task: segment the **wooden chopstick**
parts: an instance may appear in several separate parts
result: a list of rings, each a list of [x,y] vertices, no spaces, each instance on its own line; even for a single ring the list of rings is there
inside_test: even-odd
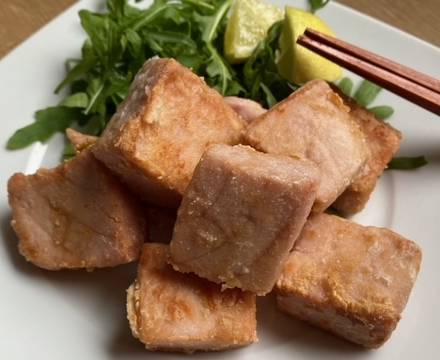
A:
[[[390,60],[340,40],[310,29],[307,29],[304,34],[297,41],[297,43],[322,56],[375,83],[440,116],[440,81],[427,75],[414,70]]]

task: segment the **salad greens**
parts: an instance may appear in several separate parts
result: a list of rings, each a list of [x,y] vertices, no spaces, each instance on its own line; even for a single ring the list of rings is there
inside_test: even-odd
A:
[[[368,110],[372,112],[378,119],[385,120],[392,116],[394,112],[394,110],[392,107],[384,105],[380,106],[377,106],[369,108]]]
[[[81,59],[69,60],[67,64],[68,72],[65,78],[56,89],[57,93],[69,86],[71,94],[56,106],[38,111],[35,122],[14,133],[7,143],[8,149],[17,149],[25,147],[36,141],[45,141],[56,132],[61,132],[71,125],[79,126],[81,131],[93,135],[100,135],[119,103],[124,99],[134,75],[146,60],[153,56],[172,57],[192,69],[223,95],[238,95],[252,98],[266,105],[271,105],[287,96],[295,87],[291,86],[277,74],[275,62],[275,55],[280,26],[273,30],[267,40],[262,43],[246,65],[233,66],[227,62],[223,55],[223,39],[227,20],[226,15],[233,0],[154,0],[153,4],[145,10],[129,5],[127,0],[107,0],[107,13],[93,13],[87,10],[80,11],[79,15],[81,24],[88,36],[82,48]]]
[[[416,169],[420,167],[425,166],[428,162],[424,156],[418,156],[416,157],[397,157],[391,160],[391,161],[388,165],[388,169],[392,169],[407,170]]]
[[[376,98],[382,89],[377,85],[367,80],[363,80],[357,89],[354,94],[353,97],[359,105],[366,107],[370,105]]]
[[[63,131],[75,121],[82,123],[87,117],[75,108],[63,107],[50,107],[46,109],[37,111],[35,115],[36,121],[32,124],[24,127],[16,131],[14,135],[9,140],[7,145],[9,149],[17,149],[22,148],[36,141],[47,141],[54,133]]]
[[[330,0],[309,0],[310,8],[312,13],[314,13],[328,4]]]
[[[338,86],[342,92],[343,93],[347,96],[351,96],[354,85],[353,81],[349,78],[345,77],[339,82]]]
[[[129,5],[127,0],[107,0],[107,13],[93,13],[87,10],[81,10],[79,14],[81,24],[88,36],[82,48],[82,55],[80,59],[67,61],[68,72],[65,78],[56,89],[57,93],[68,86],[71,94],[56,106],[41,110],[37,114],[35,122],[15,132],[6,145],[10,149],[22,148],[36,141],[46,141],[54,132],[63,131],[71,125],[79,126],[81,131],[94,135],[100,135],[116,108],[125,97],[133,77],[145,61],[152,56],[173,57],[193,70],[224,95],[238,95],[245,96],[249,93],[244,87],[236,72],[224,59],[222,49],[226,20],[226,14],[233,0],[155,0],[151,6],[145,10]]]
[[[373,112],[378,119],[383,120],[387,119],[394,113],[394,109],[390,107],[385,105],[372,107],[368,108],[376,99],[380,92],[381,92],[382,88],[371,82],[367,80],[363,80],[353,93],[354,85],[353,81],[345,76],[338,84],[339,89],[346,95],[354,98],[359,105],[366,107],[369,111]]]
[[[247,97],[259,102],[264,103],[269,107],[271,107],[281,100],[285,98],[291,93],[299,87],[290,83],[281,76],[278,72],[275,60],[276,52],[278,48],[278,40],[281,33],[283,22],[279,21],[272,26],[269,30],[266,39],[259,44],[251,56],[243,66],[243,71],[244,85],[248,90]]]
[[[100,135],[117,107],[124,100],[134,76],[145,61],[153,56],[172,57],[205,78],[206,82],[225,96],[235,95],[250,98],[269,108],[299,87],[289,82],[278,73],[276,59],[282,27],[282,21],[276,23],[269,29],[267,37],[258,45],[251,56],[244,64],[232,65],[224,58],[223,43],[228,13],[233,0],[154,0],[150,7],[143,9],[130,5],[127,0],[107,0],[107,12],[98,14],[84,9],[79,12],[81,25],[88,36],[81,49],[81,58],[67,61],[67,75],[55,90],[56,94],[68,87],[69,93],[58,105],[36,111],[35,122],[18,130],[12,135],[7,144],[7,149],[21,149],[37,141],[47,141],[55,132],[64,132],[67,127],[76,127],[82,132],[93,135]],[[362,106],[369,106],[381,89],[368,81],[363,81],[353,96]],[[385,119],[394,112],[389,106],[371,108],[378,118]],[[354,83],[346,77],[339,85],[345,94],[351,95]],[[313,12],[326,5],[329,1],[308,0]],[[72,147],[69,143],[63,153],[66,157],[74,155]],[[400,161],[392,166],[399,166]]]
[[[358,104],[367,108],[380,120],[385,120],[392,116],[394,112],[393,108],[385,105],[372,107],[369,107],[375,100],[382,88],[367,80],[363,80],[354,92],[353,95],[353,89],[354,85],[351,79],[347,78],[343,78],[338,84],[338,86],[343,93],[348,96],[352,96]],[[388,165],[388,169],[405,170],[415,169],[426,165],[428,162],[424,156],[419,156],[415,157],[401,157],[392,159]]]

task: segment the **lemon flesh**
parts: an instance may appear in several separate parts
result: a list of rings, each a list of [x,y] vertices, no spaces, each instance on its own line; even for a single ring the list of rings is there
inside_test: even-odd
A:
[[[268,30],[275,22],[283,19],[283,11],[274,5],[267,4],[260,0],[235,0],[232,6],[226,29],[224,41],[224,48],[226,59],[232,63],[241,63],[248,59],[259,42],[265,38]]]
[[[317,54],[296,43],[297,39],[303,34],[306,28],[311,28],[334,37],[333,31],[318,17],[310,13],[291,7],[286,7],[285,12],[285,18],[282,31],[280,38],[280,53],[277,65],[280,74],[288,80],[296,84],[301,84],[314,79],[323,79],[329,81],[335,81],[342,76],[342,71],[341,67],[337,65]]]

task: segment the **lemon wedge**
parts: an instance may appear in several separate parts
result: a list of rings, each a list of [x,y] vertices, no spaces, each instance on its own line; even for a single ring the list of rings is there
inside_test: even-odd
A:
[[[337,65],[317,54],[296,43],[297,39],[301,36],[308,27],[329,35],[334,36],[333,31],[320,18],[313,14],[293,7],[286,7],[284,24],[280,38],[280,51],[279,58],[277,63],[280,74],[288,80],[296,84],[301,84],[314,79],[323,79],[329,81],[334,81],[338,79],[342,76],[342,71],[341,67]]]
[[[243,62],[250,57],[253,51],[260,41],[266,37],[268,29],[276,22],[283,19],[283,11],[274,5],[268,4],[260,0],[235,0],[232,6],[225,33],[224,44],[225,55],[228,61],[232,63],[239,63]]]

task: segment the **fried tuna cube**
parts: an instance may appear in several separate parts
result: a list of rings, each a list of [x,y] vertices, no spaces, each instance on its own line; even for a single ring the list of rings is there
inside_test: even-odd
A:
[[[314,212],[319,212],[324,210],[332,204],[336,199],[351,183],[365,162],[368,155],[364,136],[359,127],[351,118],[349,114],[349,109],[325,81],[315,80],[308,83],[254,121],[249,126],[245,135],[245,142],[258,150],[274,154],[293,156],[309,159],[317,165],[321,173],[321,182],[316,201],[313,208]]]
[[[172,59],[163,59],[155,58],[146,62],[133,81],[127,99],[123,102],[93,149],[95,156],[121,177],[132,189],[146,200],[155,203],[160,206],[177,207],[181,199],[181,195],[191,179],[193,171],[208,144],[217,143],[235,144],[239,142],[244,122],[225,102],[220,94],[206,85],[204,81],[190,70]]]
[[[318,169],[310,162],[277,155],[264,154],[246,146],[212,145],[204,154],[196,170],[179,209],[171,246],[172,263],[177,271],[194,273],[217,283],[222,283],[225,288],[236,287],[262,295],[271,291],[280,273],[282,265],[301,230],[309,213],[314,200],[319,181]]]
[[[338,198],[333,205],[339,212],[345,215],[351,215],[360,211],[364,208],[370,197],[376,185],[378,178],[382,173],[386,169],[387,165],[400,148],[401,133],[391,126],[384,122],[377,119],[374,115],[366,109],[358,105],[350,98],[344,96],[344,101],[351,109],[350,113],[366,136],[366,143],[369,150],[369,155],[367,161],[352,183]]]
[[[8,183],[9,200],[13,216],[12,225],[19,238],[19,250],[27,260],[38,266],[49,270],[110,267],[137,260],[146,234],[142,211],[137,202],[107,168],[97,161],[89,150],[83,150],[79,155],[53,169],[40,169],[35,175],[26,175],[19,173],[12,176]]]
[[[249,99],[232,96],[229,96],[224,98],[227,104],[229,104],[236,113],[237,113],[248,123],[252,122],[255,119],[266,112],[267,110],[264,108],[257,102]]]
[[[146,243],[143,248],[138,270],[138,276],[134,283],[129,287],[127,294],[127,309],[129,322],[133,335],[146,345],[149,350],[181,351],[188,352],[230,349],[247,345],[257,341],[256,330],[256,300],[255,295],[235,289],[221,291],[220,286],[190,274],[182,274],[173,270],[171,266],[167,263],[169,255],[169,245]]]
[[[283,311],[329,331],[352,342],[371,348],[379,347],[388,339],[398,323],[409,296],[419,270],[421,259],[421,251],[415,243],[387,229],[371,227],[365,227],[332,215],[320,214],[309,219],[289,258],[285,263],[282,274],[276,285],[278,305]]]

